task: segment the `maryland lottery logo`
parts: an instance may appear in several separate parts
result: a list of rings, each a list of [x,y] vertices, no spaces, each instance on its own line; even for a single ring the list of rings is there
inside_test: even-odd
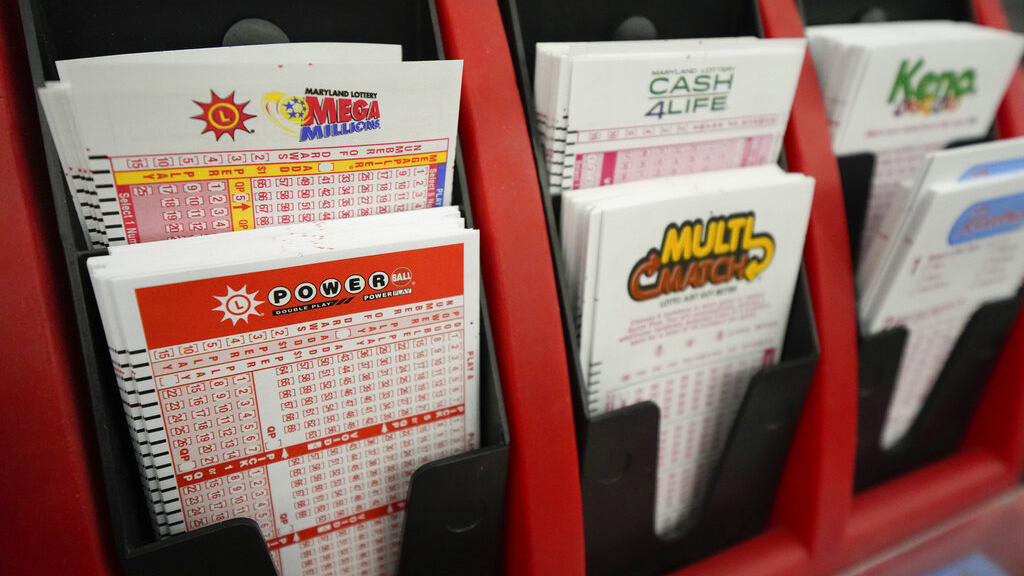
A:
[[[671,224],[666,227],[660,248],[653,248],[633,266],[628,279],[627,290],[632,300],[641,301],[694,288],[738,282],[751,282],[768,267],[774,257],[775,241],[770,234],[756,232],[754,211],[704,219],[687,220],[680,224]]]
[[[211,132],[215,135],[215,139],[219,141],[221,136],[228,135],[234,140],[235,131],[247,132],[251,131],[245,126],[245,122],[257,116],[245,112],[245,108],[250,102],[236,103],[234,91],[226,97],[220,97],[212,89],[210,93],[211,98],[210,102],[192,101],[201,108],[202,112],[190,118],[205,122],[205,127],[201,134]]]
[[[301,141],[316,140],[347,135],[381,128],[381,111],[376,92],[356,92],[319,88],[306,88],[304,95],[296,95],[279,92],[267,92],[262,99],[263,113],[271,123],[288,135]]]
[[[247,293],[247,286],[242,286],[240,289],[236,290],[228,286],[226,295],[213,297],[221,303],[212,311],[224,313],[221,322],[231,320],[232,325],[236,325],[239,320],[248,323],[248,319],[250,315],[263,316],[257,309],[258,305],[265,303],[256,298],[258,291]]]

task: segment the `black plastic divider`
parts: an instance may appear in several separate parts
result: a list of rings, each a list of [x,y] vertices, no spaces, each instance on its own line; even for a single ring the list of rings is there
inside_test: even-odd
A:
[[[802,277],[794,299],[787,330],[783,362],[758,372],[751,381],[713,475],[712,485],[693,522],[672,538],[660,538],[653,533],[658,441],[660,412],[655,403],[648,401],[590,418],[583,444],[581,471],[588,573],[593,576],[632,574],[656,574],[691,563],[760,533],[767,525],[781,475],[818,359],[818,346],[805,282]]]
[[[857,458],[855,472],[855,489],[861,491],[953,454],[958,448],[993,368],[996,356],[1005,340],[1021,306],[1021,296],[985,304],[976,311],[960,336],[912,426],[897,444],[888,449],[881,447],[881,434],[899,371],[907,335],[906,327],[897,327],[872,335],[860,334],[858,344],[859,386]],[[868,199],[875,158],[875,154],[863,153],[838,158],[848,218],[851,252],[855,262]],[[953,143],[951,147],[986,141],[982,139]]]
[[[1017,297],[983,305],[972,317],[959,338],[914,423],[902,440],[888,450],[882,448],[879,439],[900,364],[906,328],[899,328],[862,339],[861,363],[882,377],[875,380],[862,380],[860,384],[861,405],[859,409],[857,462],[855,484],[856,490],[863,490],[954,453],[959,446],[984,391],[984,385],[993,369],[997,356],[1021,308],[1021,298]],[[890,343],[893,347],[888,351],[880,349]]]
[[[867,210],[868,197],[876,160],[875,154],[863,153],[836,158],[843,188],[843,194],[848,226],[852,268],[856,270],[859,263],[860,247],[862,239],[862,233]]]
[[[977,310],[960,336],[914,423],[900,442],[887,451],[881,447],[881,432],[897,376],[907,333],[906,328],[898,327],[873,335],[861,335],[859,339],[859,368],[858,443],[854,489],[861,491],[952,454],[959,446],[994,366],[994,358],[1000,349],[1021,306],[1019,295],[1014,298],[986,304]],[[973,21],[973,12],[967,0],[855,0],[839,3],[826,0],[804,0],[798,3],[807,26],[856,22],[943,19]],[[874,154],[864,153],[838,158],[847,212],[853,261],[856,266],[874,163]],[[987,138],[953,143],[950,148],[992,139],[991,133]]]
[[[930,20],[934,19],[971,20],[971,10],[966,0],[849,0],[842,2],[835,2],[831,0],[798,0],[797,4],[803,17],[806,26],[843,23],[870,22],[890,20]]]
[[[781,364],[760,371],[751,381],[711,481],[711,487],[693,522],[668,539],[654,534],[655,491],[660,410],[651,400],[592,417],[586,406],[571,292],[565,281],[560,237],[557,228],[560,199],[549,193],[540,134],[536,128],[532,86],[536,41],[584,41],[760,35],[759,16],[755,2],[712,2],[668,3],[658,0],[602,5],[584,0],[500,0],[508,38],[515,53],[519,88],[530,128],[555,265],[579,440],[587,571],[590,576],[631,574],[643,576],[680,568],[760,533],[767,527],[776,492],[818,358],[819,350],[805,279],[797,282]]]
[[[335,41],[403,44],[404,59],[444,59],[433,0],[410,2],[399,0],[345,6],[346,17],[335,17],[337,3],[319,0],[287,4],[213,3],[196,0],[158,4],[124,2],[102,7],[84,1],[20,0],[34,84],[56,79],[55,60],[112,54],[216,46],[243,38],[259,41],[282,31],[293,41]],[[91,250],[81,231],[46,122],[42,118],[43,140],[57,212],[57,228],[63,242],[81,343],[114,544],[128,576],[194,575],[199,576],[274,576],[275,571],[258,524],[248,519],[233,519],[160,540],[155,537],[104,336],[85,263],[89,257],[105,254],[105,250]],[[509,440],[485,296],[481,288],[480,376],[481,394],[481,449],[425,464],[413,474],[408,498],[398,576],[482,575],[499,574]],[[472,215],[464,170],[457,160],[452,202],[461,206],[471,227]],[[262,22],[244,21],[254,16],[266,19]],[[275,32],[269,21],[282,27]]]

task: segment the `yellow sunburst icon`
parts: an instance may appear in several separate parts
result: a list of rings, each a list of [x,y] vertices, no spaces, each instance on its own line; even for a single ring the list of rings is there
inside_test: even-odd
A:
[[[258,305],[265,302],[256,299],[258,291],[251,293],[247,293],[247,286],[243,285],[239,290],[235,290],[228,286],[226,296],[214,296],[221,304],[212,311],[224,312],[224,316],[221,320],[222,322],[230,319],[233,326],[240,320],[247,322],[250,315],[262,316],[262,314],[256,311]]]

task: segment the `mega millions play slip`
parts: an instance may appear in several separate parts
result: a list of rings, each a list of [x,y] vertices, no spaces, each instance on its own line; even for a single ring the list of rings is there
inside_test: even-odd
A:
[[[940,149],[956,141],[977,139],[986,136],[1011,78],[1019,68],[1024,42],[1022,35],[963,22],[929,21],[816,26],[805,29],[824,98],[832,133],[834,151],[838,156],[871,152],[875,158],[861,244],[855,248],[862,257],[869,250],[886,215],[895,204],[900,204],[904,181],[914,179],[927,153]]]
[[[431,209],[110,248],[110,255],[92,258],[87,262],[155,525],[159,535],[179,534],[234,517],[248,517],[258,522],[282,576],[351,574],[395,575],[410,476],[422,464],[478,447],[479,252],[477,232],[466,229],[456,207]]]
[[[888,448],[897,445],[912,426],[971,316],[984,304],[1016,296],[1024,276],[1024,172],[1024,138],[932,152],[925,161],[926,168],[908,194],[910,204],[887,244],[885,254],[871,256],[874,273],[858,301],[862,330],[869,335],[902,325],[909,332],[882,434],[882,446]]]
[[[537,43],[534,95],[552,193],[665,176],[773,163],[778,157],[806,47],[804,39],[717,38],[713,39],[576,43]]]
[[[94,245],[136,243],[284,224],[318,221],[449,205],[461,82],[461,61],[400,62],[400,47],[387,45],[284,44],[103,57],[57,62],[61,81],[40,89],[41,101],[83,223]]]
[[[577,291],[580,353],[586,396],[591,414],[601,414],[646,400],[654,400],[661,412],[654,529],[664,536],[686,526],[701,501],[752,375],[779,360],[800,263],[814,180],[770,165],[642,181],[566,193],[563,200],[563,244],[570,285]]]

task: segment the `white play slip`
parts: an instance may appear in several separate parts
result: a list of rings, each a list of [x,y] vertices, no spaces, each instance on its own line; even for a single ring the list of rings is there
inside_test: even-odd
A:
[[[455,207],[435,210],[286,226],[199,238],[115,247],[109,256],[91,258],[88,265],[157,531],[162,535],[192,530],[234,517],[250,517],[260,525],[280,574],[298,576],[311,568],[356,567],[362,574],[394,575],[409,481],[414,470],[425,463],[479,446],[479,253],[477,232],[465,229]]]
[[[986,136],[1012,75],[1018,70],[1024,45],[1024,35],[963,22],[925,21],[813,26],[805,29],[825,102],[832,132],[833,150],[838,155],[872,152],[876,160],[860,247],[853,247],[863,257],[871,248],[887,212],[902,204],[902,183],[915,177],[927,153],[944,148],[954,141],[980,138]]]
[[[61,81],[41,88],[40,96],[83,222],[94,245],[144,242],[293,223],[318,221],[450,205],[461,78],[461,61],[400,62],[400,47],[385,45],[290,44],[126,55],[57,62]]]
[[[539,128],[543,138],[551,193],[650,178],[770,163],[777,161],[806,47],[804,39],[719,38],[711,39],[538,44],[534,91]]]
[[[661,410],[655,528],[663,536],[678,530],[689,520],[706,492],[711,475],[753,373],[779,361],[801,258],[814,181],[771,165],[634,182],[566,193],[563,200],[563,240],[570,284],[576,292],[580,337],[580,358],[585,374],[585,391],[591,414],[600,414],[646,400],[653,400]]]
[[[862,330],[869,335],[897,326],[907,327],[908,337],[883,431],[882,447],[894,447],[910,429],[970,317],[983,304],[1013,297],[1019,290],[1024,272],[1024,161],[1024,139],[939,151],[930,155],[926,168],[909,194],[913,202],[879,260],[877,271],[860,299],[859,308]]]

